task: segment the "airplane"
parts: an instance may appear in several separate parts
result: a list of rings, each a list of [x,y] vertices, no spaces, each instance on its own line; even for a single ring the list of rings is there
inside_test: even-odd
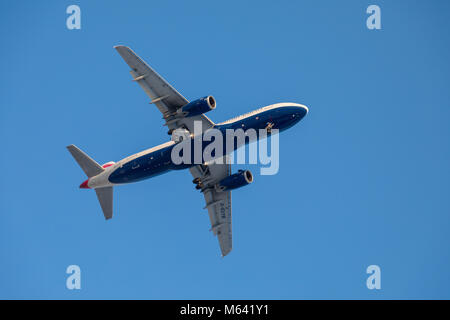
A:
[[[282,131],[296,124],[308,113],[308,108],[302,104],[292,103],[279,103],[267,106],[221,123],[214,123],[204,114],[216,108],[216,101],[211,95],[190,102],[177,91],[128,47],[121,45],[114,47],[131,69],[132,80],[140,85],[150,99],[150,103],[155,105],[162,114],[165,124],[169,128],[168,134],[172,136],[170,141],[135,154],[116,162],[111,161],[100,165],[81,150],[73,144],[66,147],[88,178],[79,187],[86,189],[94,189],[100,203],[105,219],[111,219],[113,215],[113,186],[140,181],[149,178],[174,170],[189,169],[197,189],[203,193],[208,211],[211,225],[211,230],[218,239],[222,256],[226,256],[232,249],[232,218],[231,191],[249,184],[253,182],[253,174],[248,170],[241,170],[233,174],[231,170],[231,164],[226,161],[195,162],[176,164],[172,161],[171,154],[172,150],[177,144],[190,142],[195,139],[201,139],[206,131],[213,128],[224,132],[228,129],[251,128],[257,130],[266,130],[269,136],[274,128]],[[202,128],[200,133],[194,136],[195,122],[200,123]],[[202,151],[208,144],[202,142]],[[236,145],[232,151],[236,150],[240,145]],[[259,134],[257,139],[262,138]]]

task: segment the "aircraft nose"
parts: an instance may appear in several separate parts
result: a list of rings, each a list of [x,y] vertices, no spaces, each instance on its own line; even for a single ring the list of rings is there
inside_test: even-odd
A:
[[[300,106],[299,107],[300,111],[303,116],[305,116],[309,111],[308,107],[307,107],[303,105],[302,105]]]
[[[308,107],[307,107],[303,105],[298,105],[296,108],[296,112],[295,112],[298,118],[302,119],[309,111]]]

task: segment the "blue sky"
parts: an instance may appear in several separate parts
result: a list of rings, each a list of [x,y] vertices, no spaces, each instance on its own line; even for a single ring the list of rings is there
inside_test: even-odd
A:
[[[152,299],[411,299],[450,298],[450,216],[450,92],[448,86],[450,82],[450,3],[446,1],[179,1],[28,1],[0,2],[0,30],[2,42],[0,84],[1,179],[0,184],[0,298],[67,299],[125,298]],[[93,191],[77,189],[85,176],[64,147],[75,143],[100,163],[119,159],[168,140],[159,112],[149,103],[146,94],[131,80],[128,67],[113,48],[117,43],[130,46],[189,100],[212,94],[219,106],[207,116],[218,122],[272,103],[291,101],[307,105],[311,111],[303,121],[280,136],[280,172],[275,176],[260,176],[258,166],[247,166],[256,174],[254,183],[233,193],[233,219],[234,251],[222,260],[216,238],[212,236],[202,194],[195,190],[188,171],[170,173],[143,182],[115,188],[115,217],[105,223]],[[73,263],[81,267],[82,290],[66,290],[66,268]],[[73,3],[81,7],[82,30],[67,30],[65,9]],[[372,3],[381,7],[382,30],[366,29],[366,8]],[[366,268],[373,264],[381,266],[381,290],[366,289]]]

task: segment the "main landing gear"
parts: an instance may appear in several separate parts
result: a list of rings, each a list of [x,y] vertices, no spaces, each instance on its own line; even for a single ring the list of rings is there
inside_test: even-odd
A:
[[[194,187],[198,190],[202,189],[203,187],[203,185],[201,179],[198,177],[194,179],[193,180],[192,182],[197,185]]]

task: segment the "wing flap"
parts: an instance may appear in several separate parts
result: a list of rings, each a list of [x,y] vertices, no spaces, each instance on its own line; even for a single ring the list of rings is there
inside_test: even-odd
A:
[[[150,91],[145,90],[152,100],[164,95],[168,96],[163,103],[168,109],[176,109],[188,103],[188,101],[154,70],[148,65],[128,47],[119,45],[114,47],[133,71],[133,77],[144,89],[144,85]],[[154,94],[151,96],[149,92],[150,92]]]
[[[222,256],[226,256],[232,249],[232,228],[231,195],[231,191],[226,192],[206,191],[204,195],[206,201],[213,201],[214,203],[210,206],[208,206],[208,212],[210,220],[211,226],[211,230],[215,236],[217,236],[222,254]]]
[[[197,116],[187,118],[176,114],[176,110],[190,102],[185,98],[155,71],[148,65],[128,47],[119,45],[114,47],[132,70],[130,72],[134,81],[138,83],[144,91],[151,99],[150,103],[155,104],[163,116],[169,129],[176,129],[182,127],[186,127],[192,134],[194,131],[194,121],[202,121],[203,131],[215,125],[209,118],[202,114]]]
[[[226,158],[224,158],[224,164],[213,163],[206,165],[200,165],[190,168],[190,172],[194,178],[198,178],[205,181],[208,181],[208,185],[204,187],[203,192],[206,204],[205,208],[208,209],[208,213],[211,225],[211,230],[215,236],[217,236],[222,254],[222,256],[226,256],[232,249],[232,212],[231,191],[218,191],[212,186],[231,174],[231,165],[227,163]]]

